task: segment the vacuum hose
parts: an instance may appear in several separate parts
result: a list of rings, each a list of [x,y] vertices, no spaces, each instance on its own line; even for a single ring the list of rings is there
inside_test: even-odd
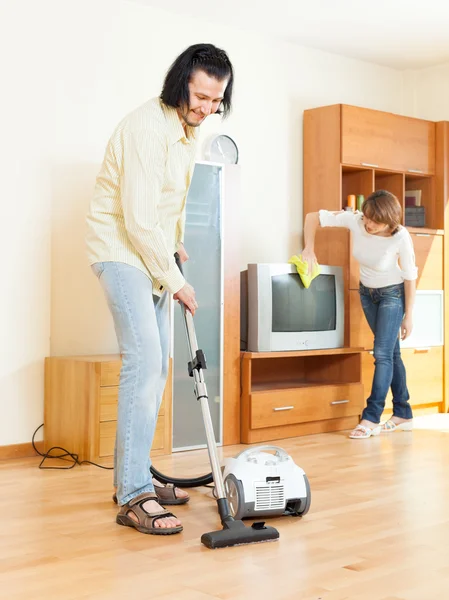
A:
[[[186,488],[205,486],[211,484],[213,481],[212,472],[195,478],[177,478],[160,473],[154,466],[151,466],[151,472],[155,478],[159,481],[164,484],[172,484],[177,487]]]

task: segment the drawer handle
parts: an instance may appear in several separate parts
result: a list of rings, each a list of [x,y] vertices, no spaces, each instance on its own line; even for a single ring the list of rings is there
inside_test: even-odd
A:
[[[369,351],[370,356],[371,355],[374,355],[374,351]]]
[[[414,351],[418,353],[430,352],[431,348],[429,347],[421,347],[419,348],[415,348]]]
[[[336,405],[349,403],[349,400],[339,400],[337,401],[333,401],[329,404],[333,405]]]
[[[426,233],[416,233],[415,235],[418,237],[430,237],[430,234]]]
[[[420,174],[424,172],[423,170],[417,169],[408,169],[408,172],[412,173],[416,173]]]
[[[291,410],[295,407],[293,406],[287,406],[283,407],[277,407],[272,410],[276,411],[282,411]]]
[[[361,164],[362,166],[378,168],[378,164],[375,164],[362,162]]]

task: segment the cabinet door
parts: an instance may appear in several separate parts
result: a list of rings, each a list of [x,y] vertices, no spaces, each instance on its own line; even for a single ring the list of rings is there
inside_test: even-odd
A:
[[[186,204],[185,246],[191,259],[184,264],[184,273],[187,281],[193,285],[201,309],[195,316],[195,328],[199,347],[203,350],[207,358],[207,370],[205,374],[209,398],[209,404],[216,441],[221,443],[222,439],[223,339],[223,299],[222,236],[222,204],[224,187],[222,183],[224,175],[222,167],[209,164],[197,164],[195,168]],[[186,337],[185,325],[180,308],[175,304],[174,316],[173,379],[173,446],[176,450],[203,446],[206,440],[200,403],[195,400],[193,385],[193,379],[188,377],[187,366],[192,359]]]
[[[350,314],[350,347],[359,348],[364,348],[370,351],[373,347],[374,337],[363,312],[358,290],[349,290]]]
[[[443,400],[443,347],[434,347],[433,348],[405,349],[401,350],[407,376],[407,383],[409,390],[412,405],[417,405],[441,403]]]
[[[435,123],[431,122],[358,107],[342,105],[342,163],[349,165],[362,165],[407,172],[433,174],[435,170]]]
[[[416,264],[418,268],[418,275],[417,288],[423,290],[443,290],[443,236],[436,235],[412,233],[411,236],[413,243],[415,252]]]
[[[412,406],[416,406],[434,404],[439,404],[443,402],[443,347],[435,347],[424,349],[403,349],[401,353],[406,371],[407,386],[410,394],[410,402]],[[370,394],[372,381],[374,372],[374,361],[372,353],[368,352],[362,354],[362,382],[364,386],[365,397],[368,398]],[[392,399],[391,392],[389,390],[386,401],[386,409],[392,408]]]

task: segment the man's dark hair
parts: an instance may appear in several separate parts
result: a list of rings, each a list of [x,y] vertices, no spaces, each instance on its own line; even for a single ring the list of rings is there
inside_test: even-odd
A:
[[[227,117],[231,110],[231,105],[233,85],[233,67],[226,52],[210,44],[197,44],[189,47],[177,57],[167,72],[160,97],[165,105],[175,108],[191,105],[188,85],[193,74],[198,70],[202,70],[209,76],[221,81],[228,79],[228,81],[220,107],[217,113]]]

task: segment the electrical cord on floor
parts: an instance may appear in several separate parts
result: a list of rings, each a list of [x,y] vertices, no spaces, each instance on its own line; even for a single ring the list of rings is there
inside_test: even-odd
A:
[[[36,434],[44,425],[44,422],[34,431],[32,438],[32,444],[33,448],[37,454],[44,457],[39,465],[39,469],[65,470],[74,468],[77,465],[88,464],[107,470],[113,470],[113,467],[108,467],[86,460],[80,461],[78,455],[74,453],[72,453],[61,447],[52,447],[45,453],[41,453],[37,448],[34,441]],[[49,459],[57,459],[69,462],[71,462],[70,466],[43,466],[45,461]],[[55,450],[62,450],[62,454],[55,455],[50,453]]]

